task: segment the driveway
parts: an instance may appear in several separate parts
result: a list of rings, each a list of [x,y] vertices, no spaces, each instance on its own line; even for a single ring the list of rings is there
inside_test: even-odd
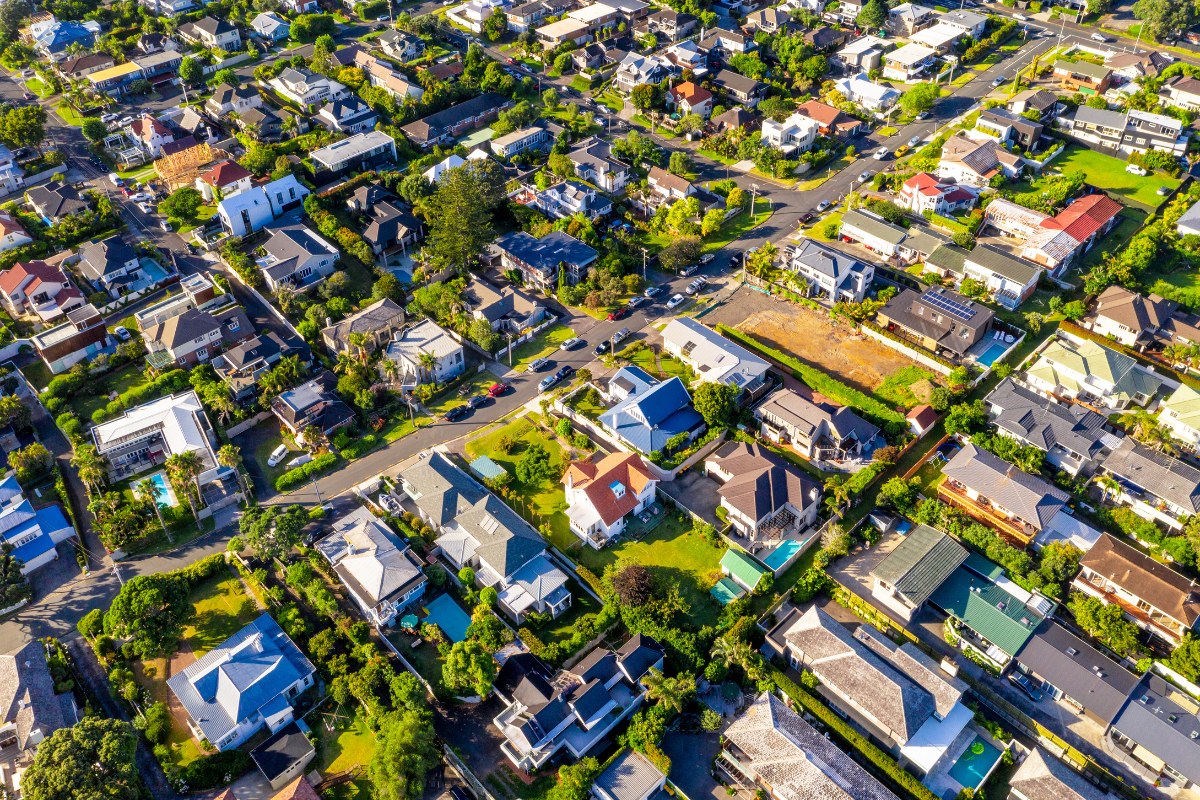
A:
[[[687,734],[676,731],[668,731],[661,742],[662,751],[671,759],[671,779],[690,800],[729,800],[725,787],[717,783],[711,774],[711,763],[720,750],[720,732]]]
[[[270,484],[255,454],[260,446],[269,440],[280,436],[280,421],[273,417],[232,438],[233,444],[239,448],[247,471],[251,478],[255,496],[259,502],[267,501],[276,494],[274,487]]]
[[[454,750],[479,780],[486,782],[486,775],[506,765],[511,768],[511,763],[500,749],[505,739],[491,722],[506,706],[494,695],[481,704],[439,705],[434,717],[435,733]]]
[[[876,545],[866,550],[842,558],[830,573],[833,578],[864,598],[870,598],[874,579],[869,575],[906,537],[891,531],[883,537]],[[903,623],[902,619],[897,621]]]

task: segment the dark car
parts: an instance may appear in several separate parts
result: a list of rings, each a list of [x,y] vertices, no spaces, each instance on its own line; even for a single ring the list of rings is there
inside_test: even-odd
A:
[[[486,404],[490,398],[488,395],[477,395],[472,397],[467,401],[467,405],[472,409],[480,407]]]
[[[805,213],[800,216],[799,221],[802,224],[806,224],[812,221],[814,215],[810,213]]]
[[[593,351],[594,355],[599,356],[608,353],[611,348],[611,344],[608,340],[604,340],[595,347]]]
[[[618,320],[624,317],[629,313],[628,308],[619,308],[607,315],[607,321],[613,321]]]
[[[459,405],[448,410],[444,415],[444,420],[451,422],[455,421],[467,415],[470,410],[470,406],[466,405]]]
[[[569,365],[564,365],[555,373],[555,377],[561,380],[566,378],[575,372],[575,368]]]
[[[1010,681],[1023,691],[1032,700],[1036,702],[1041,701],[1041,696],[1039,692],[1035,690],[1032,683],[1028,677],[1019,673],[1013,673],[1009,675]]]

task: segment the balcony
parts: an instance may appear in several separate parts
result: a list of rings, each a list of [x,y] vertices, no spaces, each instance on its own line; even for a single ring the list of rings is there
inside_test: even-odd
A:
[[[1104,587],[1098,586],[1081,574],[1072,581],[1071,587],[1100,600],[1105,603],[1121,607],[1127,617],[1140,627],[1164,639],[1176,647],[1182,642],[1181,626],[1173,620],[1151,611],[1144,610]]]
[[[949,479],[938,485],[939,500],[964,511],[975,520],[997,531],[1013,545],[1023,549],[1031,542],[1038,532],[1035,528],[1019,520],[1009,518],[982,498],[978,500],[970,498],[965,489],[955,484]]]

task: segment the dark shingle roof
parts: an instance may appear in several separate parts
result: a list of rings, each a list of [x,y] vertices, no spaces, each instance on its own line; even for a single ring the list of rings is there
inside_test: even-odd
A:
[[[1138,676],[1103,655],[1097,650],[1058,624],[1048,620],[1042,624],[1017,655],[1018,661],[1086,708],[1090,712],[1108,723],[1114,718],[1138,681]]]
[[[1028,524],[1044,528],[1065,505],[1069,497],[1067,493],[1024,471],[993,454],[967,442],[943,469],[943,474],[978,492],[1018,516]]]
[[[1101,438],[1107,435],[1104,429],[1106,418],[1080,404],[1061,404],[1015,384],[1011,378],[1006,378],[986,398],[995,415],[993,420],[998,427],[1048,453],[1056,444],[1082,456],[1093,457],[1100,453],[1105,445]]]

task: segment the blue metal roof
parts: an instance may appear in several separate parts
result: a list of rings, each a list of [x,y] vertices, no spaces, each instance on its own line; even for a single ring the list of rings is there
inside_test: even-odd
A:
[[[677,377],[655,385],[643,394],[631,395],[599,417],[600,422],[642,452],[648,454],[662,449],[671,438],[680,433],[693,431],[704,425],[704,418],[691,406],[691,398],[681,380]]]

